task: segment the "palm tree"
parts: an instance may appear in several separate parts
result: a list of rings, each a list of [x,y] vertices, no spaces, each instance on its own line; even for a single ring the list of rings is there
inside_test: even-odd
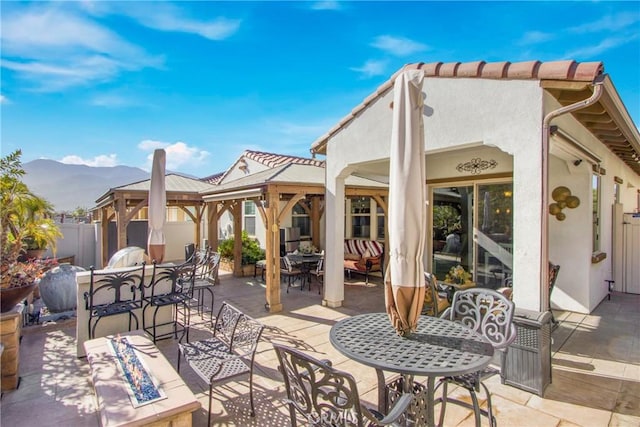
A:
[[[19,265],[18,260],[22,251],[28,243],[49,246],[55,249],[56,239],[62,236],[57,226],[50,217],[53,213],[53,206],[46,200],[32,193],[27,186],[21,179],[25,173],[20,160],[21,150],[17,150],[12,153],[0,159],[0,224],[1,228],[0,241],[1,256],[0,265],[0,288],[9,287],[14,276],[23,272]]]

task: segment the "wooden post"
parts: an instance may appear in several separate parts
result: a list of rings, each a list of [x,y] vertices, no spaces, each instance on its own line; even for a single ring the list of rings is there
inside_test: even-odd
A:
[[[233,275],[236,277],[240,277],[243,275],[242,272],[242,200],[236,200],[233,206],[232,211],[233,216],[234,240],[234,264]]]
[[[116,209],[117,243],[117,250],[124,249],[127,245],[127,222],[126,201],[122,195],[118,195],[116,201]]]
[[[105,207],[101,208],[101,236],[102,242],[101,246],[102,250],[101,256],[102,268],[106,267],[109,257],[109,247],[108,234],[110,219],[109,213],[109,209],[106,205]]]
[[[267,193],[268,207],[266,210],[267,222],[266,228],[267,232],[266,247],[266,298],[270,313],[281,312],[283,307],[281,301],[280,276],[280,228],[278,220],[279,201],[278,192],[273,193]]]
[[[311,223],[312,231],[311,229],[312,239],[312,245],[319,249],[320,247],[320,198],[316,196],[311,197]]]
[[[212,250],[217,251],[219,243],[218,236],[219,210],[218,202],[207,202],[208,220],[208,238],[209,246]]]

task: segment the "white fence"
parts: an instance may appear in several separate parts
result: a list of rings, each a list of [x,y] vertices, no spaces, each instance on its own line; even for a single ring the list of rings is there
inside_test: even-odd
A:
[[[90,224],[63,223],[58,225],[63,237],[57,240],[57,246],[56,257],[60,258],[75,255],[74,264],[87,269],[91,266],[101,267],[101,236],[100,229],[101,225],[99,222]],[[177,261],[184,260],[184,248],[186,244],[195,243],[194,226],[193,222],[168,222],[165,227],[166,244],[165,261]],[[49,248],[44,256],[53,257],[53,252]]]

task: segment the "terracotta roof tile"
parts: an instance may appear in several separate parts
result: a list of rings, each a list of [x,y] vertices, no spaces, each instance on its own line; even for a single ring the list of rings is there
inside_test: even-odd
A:
[[[505,62],[485,63],[482,70],[483,76],[487,78],[500,79],[506,77],[508,68],[511,63],[507,61],[503,61]]]
[[[458,77],[476,77],[480,76],[483,70],[485,63],[484,61],[479,61],[475,62],[471,62],[460,64],[458,68],[458,74],[457,72]]]

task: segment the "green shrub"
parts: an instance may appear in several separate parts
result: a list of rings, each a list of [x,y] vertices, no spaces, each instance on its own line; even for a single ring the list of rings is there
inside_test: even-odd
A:
[[[249,237],[246,231],[242,230],[242,265],[255,264],[256,262],[265,258],[265,251],[261,248],[256,240]],[[221,241],[218,246],[218,251],[221,257],[231,260],[234,260],[234,237]]]

